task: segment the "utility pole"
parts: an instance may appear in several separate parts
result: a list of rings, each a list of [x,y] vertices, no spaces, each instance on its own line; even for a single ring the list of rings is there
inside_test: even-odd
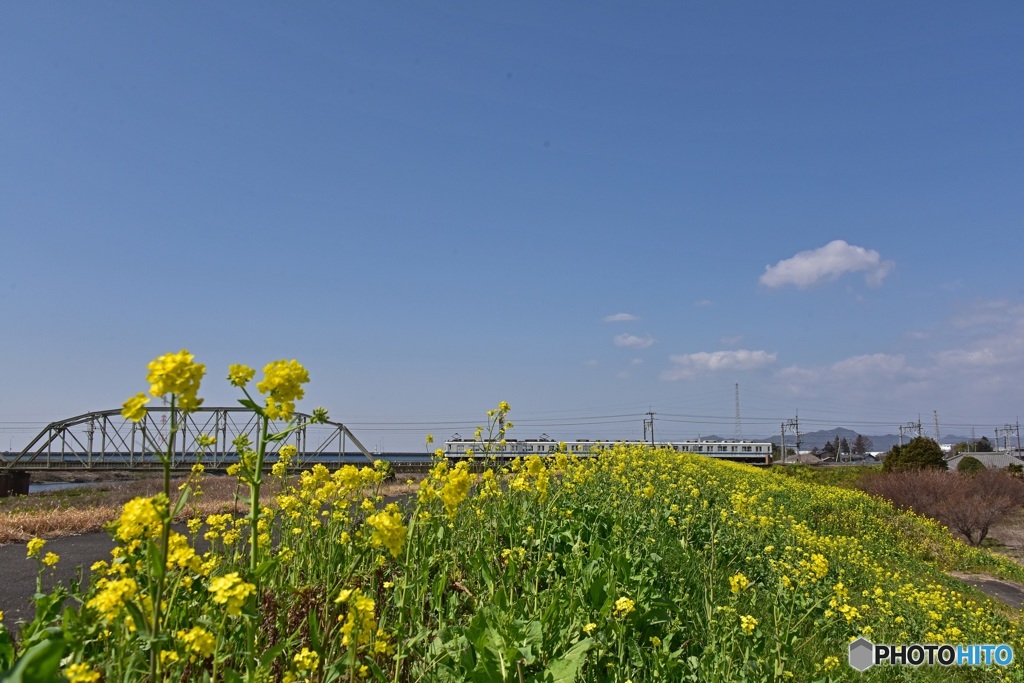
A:
[[[999,448],[999,432],[1001,431],[1003,435],[1003,450],[1009,452],[1013,442],[1011,438],[1012,436],[1016,436],[1017,446],[1018,452],[1020,448],[1019,421],[1014,424],[1005,424],[1002,429],[996,428],[996,447]]]
[[[735,437],[737,441],[742,441],[742,434],[740,410],[740,405],[739,386],[737,382],[735,385]]]
[[[916,433],[918,437],[922,436],[922,425],[921,425],[920,416],[917,422],[909,422],[904,425],[902,423],[899,427],[900,438],[900,446],[902,446],[904,434]]]
[[[644,421],[644,439],[647,440],[649,434],[650,444],[652,448],[655,442],[654,439],[654,417],[656,413],[649,410],[646,415],[648,416]]]
[[[801,437],[798,420],[798,412],[796,416],[793,420],[787,420],[781,424],[782,438],[782,446],[783,462],[786,462],[785,438],[785,434],[788,429],[790,429],[794,431],[796,439],[796,454],[798,459],[800,454]]]

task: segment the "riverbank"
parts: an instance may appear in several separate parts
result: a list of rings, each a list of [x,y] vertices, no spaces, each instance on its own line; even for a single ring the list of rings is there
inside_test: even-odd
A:
[[[0,544],[25,542],[34,537],[48,539],[101,531],[106,524],[118,518],[125,503],[136,497],[154,495],[162,490],[162,480],[159,476],[141,479],[105,481],[93,485],[0,499]],[[249,509],[244,497],[248,495],[248,487],[239,488],[235,477],[208,475],[203,477],[200,495],[193,495],[180,516],[182,521],[191,517],[230,512],[238,515]],[[384,485],[382,492],[385,496],[403,496],[415,491],[415,486],[407,484],[401,481]],[[272,482],[262,490],[261,500],[270,506],[279,491],[276,482]],[[173,490],[185,482],[185,478],[172,479]],[[412,475],[409,479],[418,480],[420,475]]]

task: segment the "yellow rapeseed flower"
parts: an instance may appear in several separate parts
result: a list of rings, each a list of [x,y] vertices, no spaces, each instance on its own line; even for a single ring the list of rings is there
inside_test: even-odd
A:
[[[743,573],[737,573],[729,578],[730,587],[732,593],[739,593],[747,588],[750,584],[749,580]]]
[[[134,579],[130,578],[113,579],[101,579],[97,585],[99,592],[85,604],[88,608],[96,610],[105,620],[110,621],[116,618],[123,608],[125,602],[133,598],[138,591],[138,586]]]
[[[117,538],[125,542],[147,538],[154,539],[161,534],[164,517],[166,516],[168,505],[166,496],[162,493],[150,498],[140,497],[134,499],[125,504],[117,525]]]
[[[216,577],[210,581],[209,590],[215,603],[226,605],[228,615],[237,616],[241,614],[241,609],[247,597],[255,592],[255,585],[244,581],[236,571],[222,576]]]
[[[319,656],[317,652],[309,650],[307,647],[303,647],[302,650],[293,657],[293,663],[300,672],[311,672],[316,670],[319,662]]]
[[[759,622],[756,618],[748,615],[740,615],[740,627],[742,632],[746,635],[752,635]]]
[[[377,547],[384,545],[396,559],[404,547],[408,528],[402,524],[402,515],[398,512],[383,511],[366,518],[366,523],[370,525],[374,530],[371,537],[371,542]]]
[[[471,484],[471,480],[467,462],[463,461],[458,463],[454,469],[447,473],[442,487],[437,492],[438,497],[442,500],[449,517],[454,517],[458,507],[468,494]]]
[[[243,364],[230,364],[228,371],[228,378],[231,384],[238,387],[244,387],[248,382],[252,380],[255,375],[256,370]]]
[[[195,626],[187,631],[183,630],[179,630],[176,634],[177,639],[181,642],[187,652],[189,652],[193,659],[197,658],[204,659],[211,657],[214,653],[216,642],[213,634],[201,627]]]
[[[37,537],[31,539],[27,544],[27,557],[30,558],[38,557],[42,549],[45,545],[46,541]]]
[[[46,565],[52,567],[56,565],[59,561],[59,555],[52,552],[48,552],[41,562]]]
[[[368,643],[376,630],[375,611],[375,602],[370,598],[362,594],[361,589],[342,589],[335,602],[347,604],[348,610],[347,615],[339,615],[338,621],[344,621],[341,631],[343,635],[342,645],[347,647],[354,643],[359,644]]]
[[[85,663],[75,663],[68,666],[63,673],[70,683],[97,683],[100,679],[100,673],[94,670]]]
[[[123,403],[123,407],[121,412],[123,417],[134,422],[139,422],[145,417],[146,413],[145,405],[151,400],[143,393],[140,393],[129,399]]]
[[[266,414],[271,419],[290,419],[294,411],[295,406],[294,402],[304,397],[304,390],[301,385],[309,381],[309,375],[307,370],[295,360],[288,361],[281,360],[268,363],[264,368],[264,379],[257,384],[258,391],[266,396]]]
[[[616,600],[614,611],[616,616],[622,618],[635,611],[635,605],[634,601],[626,597],[621,597]]]
[[[184,412],[191,412],[198,408],[204,400],[197,398],[201,379],[205,373],[205,365],[194,362],[194,356],[183,348],[179,353],[162,355],[149,363],[147,380],[150,384],[150,394],[155,397],[160,397],[170,393],[177,397],[177,405]]]

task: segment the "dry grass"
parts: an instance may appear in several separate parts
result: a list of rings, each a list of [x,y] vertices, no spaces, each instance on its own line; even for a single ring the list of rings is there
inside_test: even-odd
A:
[[[154,495],[162,490],[162,479],[153,478],[56,491],[51,493],[0,499],[0,544],[26,541],[34,537],[51,538],[102,530],[105,525],[118,518],[124,504],[135,497]],[[236,479],[224,476],[205,476],[202,481],[202,495],[191,499],[180,516],[182,520],[197,516],[225,512],[245,513],[249,508],[245,501],[249,491],[246,487],[236,490]],[[384,485],[382,492],[387,497],[401,497],[415,491],[415,486],[403,482]],[[261,502],[270,505],[278,491],[277,485],[265,486],[261,494]],[[173,489],[183,483],[184,479],[172,480]]]

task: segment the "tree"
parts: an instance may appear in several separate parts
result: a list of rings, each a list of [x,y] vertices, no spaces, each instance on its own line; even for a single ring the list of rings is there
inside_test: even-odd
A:
[[[975,446],[974,450],[977,452],[993,452],[994,449],[993,446],[986,436],[983,436],[975,442],[974,446]]]
[[[940,445],[932,439],[925,437],[916,437],[903,446],[895,445],[886,456],[883,465],[883,470],[888,472],[917,470],[929,468],[936,469],[948,469]]]
[[[873,444],[870,438],[858,434],[853,443],[852,449],[854,454],[864,455],[873,448]]]
[[[957,471],[962,474],[972,475],[985,470],[986,468],[982,462],[976,458],[971,456],[968,456],[961,459],[957,467]]]
[[[844,437],[841,441],[840,445],[839,452],[843,454],[850,454],[851,451],[849,441]]]

